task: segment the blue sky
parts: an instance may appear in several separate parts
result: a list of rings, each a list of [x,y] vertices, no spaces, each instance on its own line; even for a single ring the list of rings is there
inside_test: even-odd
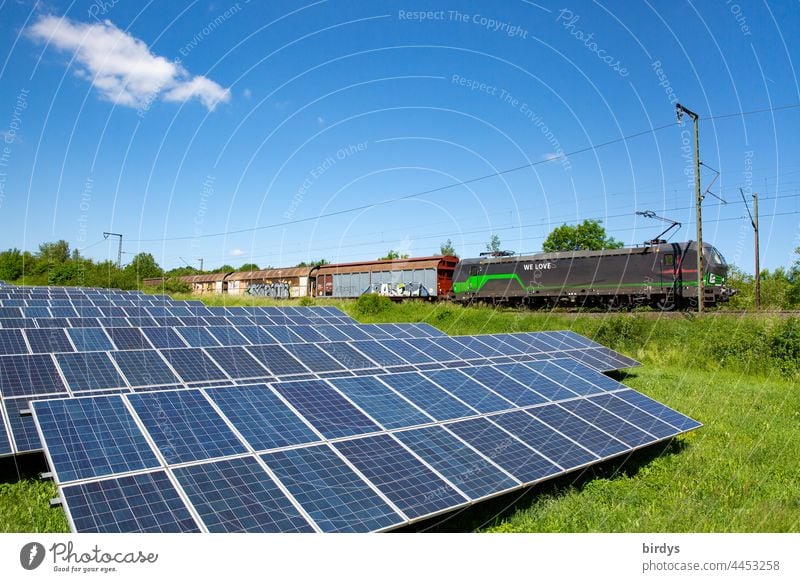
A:
[[[710,196],[704,201],[704,235],[732,261],[752,272],[752,232],[738,187],[761,195],[762,266],[789,265],[800,242],[800,108],[728,117],[713,117],[800,104],[799,11],[795,2],[583,2],[556,4],[511,0],[500,3],[456,1],[185,2],[80,1],[70,2],[0,1],[0,246],[35,250],[41,241],[63,239],[95,259],[116,258],[116,242],[103,241],[103,230],[124,234],[124,260],[141,251],[151,252],[163,267],[174,267],[203,257],[207,269],[224,263],[287,266],[318,257],[334,262],[378,258],[391,248],[416,256],[433,254],[448,237],[463,258],[481,252],[492,233],[499,235],[506,250],[536,252],[552,227],[589,218],[602,219],[611,235],[632,245],[657,235],[662,224],[634,215],[648,209],[684,223],[674,241],[695,237],[692,162],[684,148],[690,127],[675,124],[675,99],[701,115],[701,160],[721,174],[711,190],[729,203]],[[527,168],[417,196],[409,196],[522,166]],[[704,189],[715,174],[703,169]]]

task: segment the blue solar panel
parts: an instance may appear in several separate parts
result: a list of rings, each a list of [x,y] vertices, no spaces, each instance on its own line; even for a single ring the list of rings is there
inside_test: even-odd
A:
[[[475,380],[457,370],[426,371],[423,375],[479,412],[487,413],[514,408],[514,404],[493,392]]]
[[[383,381],[427,413],[438,420],[444,420],[475,415],[477,412],[456,399],[448,393],[423,377],[417,372],[397,374],[388,374],[380,377]]]
[[[343,366],[338,363],[331,357],[314,344],[288,344],[283,347],[310,370],[315,373],[321,372],[344,370]]]
[[[251,343],[256,345],[273,344],[278,341],[260,327],[258,326],[242,326],[237,328],[237,331],[245,337]]]
[[[279,345],[264,345],[262,346],[248,346],[246,349],[274,375],[278,376],[308,373],[310,371],[295,358]]]
[[[385,348],[377,341],[372,340],[368,341],[357,341],[351,345],[363,353],[369,358],[381,366],[401,366],[408,365],[409,362]]]
[[[232,455],[247,452],[245,448],[224,421],[198,390],[138,393],[128,396],[129,400],[167,462],[178,463]]]
[[[660,420],[669,424],[675,427],[680,431],[688,431],[703,425],[700,423],[684,415],[679,413],[668,407],[644,395],[632,390],[626,390],[614,393],[614,396],[644,411]]]
[[[23,307],[23,317],[28,318],[42,317],[44,318],[51,317],[51,314],[47,306],[32,306],[30,307]]]
[[[159,462],[121,398],[117,397],[96,398],[59,399],[33,402],[33,409],[47,445],[51,467],[55,472],[60,483],[158,467]]]
[[[310,325],[297,325],[290,322],[291,327],[291,331],[301,337],[303,341],[315,343],[328,341],[326,337],[318,332]]]
[[[637,447],[659,440],[647,433],[587,400],[583,399],[560,403],[561,407],[566,409],[587,422],[600,429],[631,447]]]
[[[409,342],[402,339],[394,339],[380,342],[383,347],[398,355],[408,362],[414,364],[419,364],[430,363],[435,360],[424,353]]]
[[[116,349],[102,328],[71,328],[66,330],[77,351],[108,351]]]
[[[536,364],[544,364],[548,362],[524,362],[526,363],[499,364],[492,367],[506,374],[542,397],[536,402],[530,402],[530,404],[542,403],[546,401],[557,401],[576,397],[576,393],[557,382],[554,377],[565,376],[565,371],[557,367],[540,366],[536,369]]]
[[[451,508],[466,502],[468,498],[455,489],[410,453],[389,435],[378,435],[370,437],[337,442],[333,445],[388,498],[410,518],[416,518]]]
[[[338,328],[346,334],[353,340],[361,341],[362,340],[372,340],[372,337],[361,329],[358,325],[352,324],[348,324],[344,325],[338,325]]]
[[[623,385],[602,373],[571,358],[560,358],[551,360],[555,364],[590,382],[601,390],[612,391],[626,388]]]
[[[6,398],[2,400],[5,408],[6,423],[7,422],[13,439],[16,452],[20,453],[33,451],[41,449],[42,445],[39,436],[33,417],[29,413],[23,416],[19,413],[24,410],[30,411],[30,403],[28,398],[18,398],[12,399]]]
[[[4,419],[4,415],[1,406],[0,409],[0,456],[8,455],[13,452],[10,439],[6,430],[6,424]]]
[[[22,331],[19,329],[0,329],[0,355],[15,354],[28,354],[29,352]]]
[[[191,516],[188,509],[164,471],[153,472],[63,487],[61,492],[77,532],[96,533],[110,533],[127,532],[134,533],[157,532],[198,532],[199,528]]]
[[[323,532],[368,532],[387,528],[401,523],[406,520],[393,510],[390,505],[373,490],[363,479],[326,445],[321,445],[262,454],[262,458]]]
[[[228,379],[225,373],[215,365],[213,361],[200,348],[186,348],[184,349],[161,350],[161,354],[165,359],[185,382],[197,382]]]
[[[299,382],[280,382],[273,385],[274,389],[282,396],[310,423],[322,434],[327,438],[333,438],[344,437],[381,430],[381,428],[372,421],[324,381],[320,380],[310,380]]]
[[[321,440],[295,413],[264,385],[252,385],[208,389],[207,394],[217,405],[254,450],[265,450],[315,442]]]
[[[559,472],[559,468],[554,464],[505,432],[485,418],[477,418],[449,424],[445,426],[485,456],[519,480],[523,482],[534,482]]]
[[[242,346],[233,346],[229,347],[206,348],[206,352],[230,377],[235,379],[256,378],[269,376],[269,372],[248,352]]]
[[[462,368],[461,371],[489,388],[517,406],[528,406],[542,403],[548,401],[543,396],[529,389],[523,384],[503,373],[494,366],[481,366],[473,368]],[[537,381],[542,377],[536,376]],[[532,375],[534,374],[529,369],[528,371]]]
[[[677,429],[625,401],[606,394],[602,394],[588,399],[592,402],[598,405],[660,439],[675,436],[677,432]]]
[[[120,388],[126,387],[125,381],[114,366],[107,353],[99,352],[91,352],[87,353],[79,353],[57,354],[56,359],[70,389],[74,392]]]
[[[480,357],[494,357],[506,355],[504,353],[494,349],[472,336],[458,336],[449,338],[440,338],[434,341],[449,351],[454,351],[449,348],[450,340],[475,353]],[[464,355],[460,355],[464,359],[475,359]]]
[[[518,482],[440,426],[433,426],[394,433],[399,440],[472,499],[476,499],[518,486]]]
[[[166,348],[181,348],[186,347],[187,344],[177,335],[173,329],[169,328],[147,327],[143,327],[142,331],[150,341],[154,347],[159,349]]]
[[[331,383],[374,419],[386,428],[390,429],[425,424],[433,422],[433,418],[425,414],[383,384],[375,377],[361,377],[330,379]]]
[[[108,327],[106,331],[116,346],[118,350],[138,350],[151,349],[152,347],[140,330],[136,328],[122,327]]]
[[[99,320],[96,318],[86,318],[78,317],[76,318],[68,318],[69,323],[72,328],[97,328],[101,327]],[[89,349],[94,349],[90,347]]]
[[[579,418],[556,405],[548,405],[543,407],[528,409],[528,413],[534,416],[602,458],[612,456],[628,449],[622,442],[594,427]]]
[[[523,364],[532,369],[563,386],[567,388],[575,394],[580,395],[588,395],[602,392],[601,389],[591,382],[569,372],[550,361],[537,361]],[[536,385],[533,385],[532,388],[536,389]]]
[[[321,334],[329,341],[349,341],[351,338],[336,326],[331,324],[320,324],[314,326],[314,329]]]
[[[376,364],[354,348],[349,343],[341,342],[325,342],[316,346],[331,357],[346,370],[351,370],[377,369]]]
[[[463,359],[460,355],[456,355],[447,349],[440,342],[441,338],[426,338],[412,338],[405,341],[426,354],[433,360],[439,362],[445,362]],[[465,348],[456,342],[451,342],[461,351],[467,351]],[[479,356],[473,352],[475,358]]]
[[[599,460],[597,456],[585,449],[524,411],[515,411],[491,417],[491,420],[566,470]]]
[[[304,340],[287,327],[283,326],[266,325],[261,328],[271,336],[272,336],[277,343],[281,344],[303,342]]]
[[[129,351],[111,352],[111,356],[115,361],[131,386],[143,386],[173,384],[180,381],[155,350],[142,350],[140,351]]]
[[[173,472],[210,532],[311,532],[315,530],[269,476],[262,466],[252,456],[173,469]]]
[[[41,355],[11,355],[0,358],[0,394],[5,398],[17,396],[26,396],[44,394],[66,393],[67,391],[50,355],[39,354]]]
[[[186,342],[190,347],[204,347],[219,346],[220,344],[208,330],[202,327],[179,327],[174,329]]]
[[[52,316],[61,318],[64,317],[77,317],[77,313],[72,306],[59,306],[53,305],[50,309]]]
[[[228,326],[213,326],[208,328],[208,331],[224,346],[237,346],[248,345],[250,342],[236,330],[236,328]]]

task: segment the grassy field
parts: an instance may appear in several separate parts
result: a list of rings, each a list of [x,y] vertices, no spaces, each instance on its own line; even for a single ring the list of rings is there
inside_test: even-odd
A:
[[[363,322],[425,321],[451,334],[532,330],[573,329],[640,360],[644,365],[618,377],[628,385],[703,422],[704,427],[674,441],[517,493],[501,497],[438,520],[413,527],[437,531],[652,532],[771,532],[800,531],[800,391],[796,388],[800,361],[800,325],[796,320],[765,316],[710,315],[663,318],[626,314],[597,317],[547,312],[504,311],[424,303],[391,304],[383,301],[363,302],[332,302]],[[17,478],[16,467],[10,467],[0,479],[0,531],[67,531],[63,512],[47,509],[47,501],[57,493],[51,484]],[[252,305],[253,298],[209,297],[208,304]],[[276,304],[265,299],[258,304]]]

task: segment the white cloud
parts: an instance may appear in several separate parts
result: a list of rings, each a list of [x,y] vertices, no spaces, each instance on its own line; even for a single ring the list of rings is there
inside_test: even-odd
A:
[[[248,99],[249,99],[252,97],[252,93],[251,89],[247,88],[246,87],[243,91],[243,96]]]
[[[42,17],[28,29],[29,35],[36,40],[49,43],[61,50],[74,52],[79,76],[90,81],[104,98],[116,104],[137,108],[147,107],[160,94],[165,101],[186,101],[195,97],[211,111],[217,103],[230,101],[230,90],[203,76],[191,77],[188,71],[178,63],[152,53],[146,43],[121,30],[108,20],[101,23],[83,23],[48,15]]]
[[[246,253],[242,250],[237,248],[230,251],[230,255],[233,256],[237,257],[240,256],[242,256]]]

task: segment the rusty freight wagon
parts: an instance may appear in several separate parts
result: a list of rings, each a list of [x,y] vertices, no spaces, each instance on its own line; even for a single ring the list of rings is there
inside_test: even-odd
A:
[[[316,296],[339,297],[343,298],[356,297],[366,293],[374,293],[399,298],[406,297],[447,298],[451,295],[453,274],[458,258],[453,256],[431,256],[425,257],[346,263],[320,266],[313,269],[311,274]]]

